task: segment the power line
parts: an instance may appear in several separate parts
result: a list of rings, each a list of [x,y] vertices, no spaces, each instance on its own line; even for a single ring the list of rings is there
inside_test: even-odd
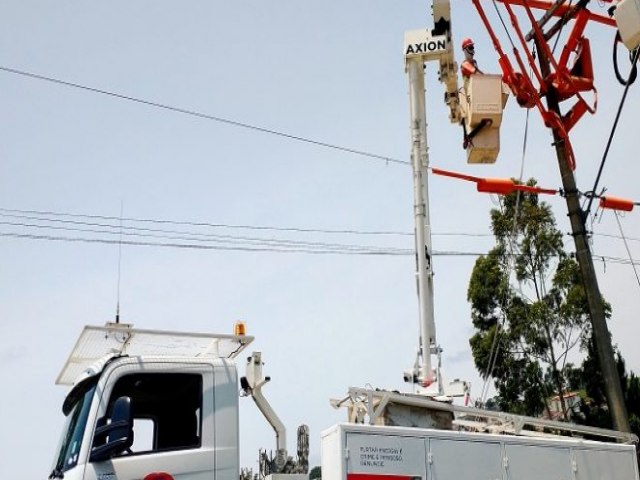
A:
[[[92,226],[120,231],[120,220],[122,220],[124,229],[137,232],[184,235],[194,237],[217,239],[227,238],[249,240],[262,240],[262,237],[245,237],[180,229],[152,228],[134,225],[137,224],[168,225],[215,229],[243,230],[269,232],[314,233],[333,235],[362,236],[390,236],[413,237],[413,233],[406,231],[378,230],[303,228],[297,227],[222,223],[216,222],[190,221],[152,218],[126,217],[121,218],[116,216],[36,210],[0,208],[0,217],[35,221],[42,222],[84,226]],[[449,237],[492,238],[494,234],[475,232],[432,232],[433,236]],[[592,236],[639,242],[640,238],[597,232],[593,232]],[[107,223],[91,221],[100,220]]]
[[[0,70],[9,73],[52,83],[112,97],[191,116],[263,133],[278,136],[289,140],[301,142],[360,156],[390,163],[409,165],[409,162],[395,158],[355,149],[275,130],[196,111],[153,101],[143,99],[59,79],[3,66],[0,66]]]
[[[0,236],[26,239],[110,244],[121,245],[169,247],[191,249],[258,251],[302,253],[329,253],[363,255],[395,255],[410,256],[414,255],[414,250],[410,248],[399,248],[393,247],[304,241],[268,238],[250,238],[227,235],[207,238],[196,238],[190,237],[125,231],[127,227],[123,227],[122,231],[111,229],[82,228],[75,226],[45,225],[34,223],[0,221],[0,226],[27,229],[46,230],[80,235],[38,234],[10,231],[0,231]],[[435,254],[442,255],[476,256],[480,253],[444,251]],[[129,239],[123,241],[122,236]]]
[[[258,247],[269,247],[292,250],[298,248],[328,251],[376,253],[411,255],[415,252],[412,248],[401,248],[386,246],[379,246],[299,240],[269,237],[256,237],[222,234],[211,234],[196,232],[130,227],[126,225],[115,225],[56,219],[43,219],[39,217],[0,214],[0,217],[17,218],[21,221],[9,220],[0,220],[0,226],[24,229],[49,230],[56,232],[96,235],[119,239],[123,237],[162,240],[171,240],[171,246],[175,246],[175,242],[190,242],[181,246],[187,248],[191,245],[223,245]],[[131,245],[141,243],[147,245],[159,243],[130,241]],[[86,237],[79,238],[73,237],[63,237],[79,241]],[[47,237],[47,235],[36,235],[36,237]]]
[[[64,242],[120,245],[173,248],[182,249],[210,250],[231,251],[256,252],[289,253],[322,254],[355,255],[376,255],[385,256],[410,255],[410,253],[396,252],[389,250],[366,250],[358,251],[348,250],[326,249],[294,248],[282,248],[255,246],[198,244],[169,242],[155,242],[100,238],[78,237],[46,235],[39,235],[9,232],[0,232],[0,237],[5,237],[34,240],[57,241]]]
[[[593,232],[592,235],[597,236],[622,240],[640,242],[640,238],[631,237],[612,234],[601,233]],[[618,212],[613,212],[616,213]]]
[[[79,243],[86,243],[116,245],[120,244],[134,246],[172,248],[183,249],[233,251],[318,254],[356,255],[379,256],[412,256],[416,253],[412,249],[360,246],[360,249],[347,247],[359,247],[352,245],[345,245],[345,249],[333,248],[314,248],[310,246],[264,245],[260,244],[244,245],[240,243],[221,244],[163,242],[128,240],[121,240],[117,232],[112,233],[112,239],[106,238],[95,238],[74,236],[42,235],[14,232],[0,232],[0,237],[21,239]],[[439,257],[477,257],[497,255],[488,252],[444,250],[440,251],[436,250],[432,254]],[[599,255],[594,255],[594,257],[610,263],[625,265],[640,265],[640,262],[618,257]],[[516,257],[522,255],[517,253],[511,254],[502,254]]]
[[[618,225],[620,233],[623,239],[626,250],[632,267],[638,284],[640,287],[640,277],[637,270],[628,244],[626,240],[622,226],[619,217],[620,214],[616,211],[614,212],[616,221]]]
[[[185,226],[193,227],[264,231],[350,235],[375,236],[400,236],[413,237],[414,233],[406,231],[345,229],[330,229],[272,226],[262,225],[235,224],[212,222],[201,222],[165,219],[149,218],[120,217],[103,215],[35,210],[0,208],[0,217],[8,217],[92,226],[102,226],[120,229],[120,221],[134,223]],[[490,237],[494,235],[486,233],[462,232],[433,232],[433,236]],[[143,228],[128,226],[129,229],[153,231],[167,233],[179,233],[197,235],[205,235],[201,233],[160,229]],[[98,220],[115,223],[112,225],[100,223],[87,222],[81,219]],[[55,218],[45,218],[41,216],[47,216]]]
[[[607,158],[618,124],[624,104],[625,104],[626,99],[629,88],[632,82],[629,81],[633,71],[632,69],[627,80],[616,114],[607,142],[594,184],[591,193],[593,194],[589,199],[588,205],[585,212],[585,218],[589,215],[592,205]],[[635,65],[640,55],[640,48],[637,48],[631,64]]]
[[[120,230],[120,221],[130,223],[123,228],[135,231],[187,235],[197,237],[208,237],[213,236],[224,237],[224,235],[199,232],[191,230],[178,230],[135,226],[130,224],[142,224],[183,226],[202,228],[258,231],[271,232],[316,233],[333,235],[376,236],[390,236],[413,237],[413,233],[408,231],[312,228],[307,228],[288,226],[279,226],[223,223],[217,222],[191,221],[153,218],[127,217],[122,218],[115,216],[52,211],[0,208],[0,217],[21,219],[74,225],[104,227]],[[492,233],[443,231],[444,232],[433,232],[432,236],[453,237],[486,238],[494,237]],[[623,240],[622,236],[608,233],[592,232],[592,236]],[[626,236],[624,239],[628,241],[640,242],[640,238]],[[113,222],[113,224],[89,221],[86,220],[101,220],[105,222]]]
[[[117,230],[71,227],[55,225],[45,225],[34,223],[0,221],[1,226],[17,227],[80,233],[85,234],[97,234],[120,238],[124,236],[130,237],[161,239],[166,240],[195,242],[199,244],[212,243],[221,244],[274,246],[286,248],[299,247],[345,250],[364,251],[372,251],[383,250],[391,252],[412,253],[412,249],[401,249],[390,247],[379,247],[363,245],[329,243],[267,238],[233,236],[229,235],[209,235],[204,238],[200,237],[146,233],[133,232],[127,231],[127,227],[123,227],[121,231]]]
[[[594,258],[599,259],[606,262],[623,265],[636,265],[636,266],[640,265],[640,262],[628,259],[617,257],[608,256],[602,255],[594,255]]]
[[[489,392],[489,380],[493,374],[499,354],[500,348],[499,337],[501,333],[501,328],[505,326],[507,322],[507,312],[510,306],[511,297],[509,288],[505,288],[502,304],[506,307],[501,308],[501,314],[502,326],[499,318],[496,320],[495,329],[489,356],[488,365],[489,367],[485,376],[480,397],[480,401],[483,405]],[[512,226],[511,230],[508,237],[508,247],[510,256],[508,257],[506,266],[509,285],[513,266],[516,232],[518,224],[518,218],[523,192],[517,190]],[[525,120],[521,158],[521,162],[518,183],[522,185],[524,174],[524,170],[526,157],[529,123],[529,109],[527,109]],[[504,215],[506,207],[501,201],[500,208]],[[522,288],[522,281],[518,283],[521,295],[524,296]]]
[[[310,233],[338,234],[377,235],[388,235],[413,236],[413,234],[408,232],[394,231],[385,231],[345,229],[329,229],[273,226],[259,225],[219,223],[150,218],[145,218],[123,217],[122,222],[130,222],[169,225],[246,230],[287,232]],[[86,219],[110,221],[120,221],[119,217],[103,215],[89,214],[81,214],[64,212],[0,208],[0,212],[7,212],[0,216],[8,216],[8,214],[33,215],[42,215],[54,217]],[[62,222],[66,220],[59,220],[51,219],[51,221],[58,221]],[[67,220],[68,223],[73,223],[71,220]]]
[[[495,9],[499,19],[504,29],[510,43],[515,52],[516,46],[512,38],[505,22],[496,2],[496,0],[493,0],[493,5]]]

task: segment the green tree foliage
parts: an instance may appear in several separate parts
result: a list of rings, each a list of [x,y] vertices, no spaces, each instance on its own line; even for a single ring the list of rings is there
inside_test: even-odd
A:
[[[482,375],[492,379],[498,393],[495,400],[501,410],[515,413],[538,416],[548,409],[547,398],[560,394],[563,418],[570,416],[562,395],[568,389],[570,376],[575,373],[568,361],[569,351],[586,348],[590,337],[590,326],[587,303],[577,263],[564,249],[563,236],[556,226],[555,218],[548,204],[539,200],[537,194],[520,192],[503,197],[502,208],[491,210],[491,224],[496,244],[488,254],[477,259],[470,281],[467,295],[472,308],[472,318],[475,332],[470,341],[476,367]],[[533,178],[527,184],[535,185]]]
[[[309,479],[312,480],[321,480],[321,467],[319,466],[315,466],[310,470],[309,475]]]
[[[581,392],[582,399],[581,414],[575,420],[588,425],[606,428],[613,428],[613,423],[607,405],[604,387],[604,383],[594,342],[589,340],[587,347],[587,354],[580,368],[569,368],[570,373],[568,377],[570,389]],[[640,379],[632,372],[627,372],[625,362],[619,351],[616,351],[616,365],[622,388],[631,429],[636,435],[640,435]]]

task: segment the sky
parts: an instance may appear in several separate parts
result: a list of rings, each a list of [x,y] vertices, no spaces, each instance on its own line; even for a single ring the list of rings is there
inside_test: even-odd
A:
[[[333,411],[328,400],[345,396],[350,385],[405,390],[401,373],[413,364],[418,335],[413,249],[412,175],[408,165],[296,140],[300,137],[404,161],[409,161],[408,95],[402,48],[404,31],[430,26],[428,2],[367,0],[304,2],[290,0],[226,2],[153,0],[90,2],[0,1],[0,245],[0,424],[1,476],[7,478],[46,478],[64,419],[60,408],[67,389],[53,384],[83,326],[113,321],[119,298],[121,320],[141,328],[231,333],[235,321],[244,320],[272,380],[263,391],[290,431],[289,450],[295,452],[295,428],[305,422],[311,429],[311,465],[319,464],[320,432],[346,418],[346,411]],[[435,65],[427,65],[428,140],[431,165],[484,177],[534,177],[548,189],[561,186],[550,135],[536,111],[530,112],[523,162],[526,113],[510,100],[503,119],[500,156],[495,165],[466,165],[459,127],[449,124]],[[445,376],[470,380],[474,397],[479,395],[483,384],[474,368],[468,341],[473,332],[466,290],[475,256],[439,256],[434,257],[436,338],[442,347]],[[429,182],[434,251],[483,252],[490,250],[489,211],[498,205],[496,197],[476,193],[473,185],[433,176]],[[590,25],[599,110],[572,130],[579,189],[591,190],[623,89],[615,80],[611,62],[612,29]],[[614,309],[609,328],[630,369],[640,372],[640,351],[636,348],[639,282],[631,266],[595,258],[601,290]],[[631,88],[600,183],[610,194],[639,200],[636,116],[640,108],[638,85]],[[471,3],[455,0],[452,15],[457,58],[462,37],[473,37],[482,70],[498,72],[497,56]],[[275,436],[250,400],[240,399],[241,465],[256,468],[258,448],[274,448]],[[629,259],[615,215],[608,211],[592,223],[594,254]],[[287,134],[277,135],[13,73],[13,69]],[[637,211],[618,219],[633,259],[639,252],[640,223]],[[569,230],[563,198],[548,198],[563,233]],[[201,243],[203,235],[218,235],[217,249],[183,248]],[[117,225],[121,217],[123,236],[108,234],[94,223]],[[297,252],[281,252],[283,241],[297,242]],[[365,246],[340,248],[338,253],[327,254],[328,244]],[[388,236],[363,232],[397,232]]]

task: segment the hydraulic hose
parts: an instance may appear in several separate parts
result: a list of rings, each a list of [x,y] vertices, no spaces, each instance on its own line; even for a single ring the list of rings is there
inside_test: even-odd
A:
[[[614,39],[613,50],[613,61],[614,71],[618,82],[622,85],[626,87],[627,83],[632,84],[634,83],[638,75],[636,62],[634,62],[634,57],[637,62],[637,57],[635,53],[637,49],[633,50],[629,52],[629,56],[631,67],[628,78],[624,78],[621,74],[619,69],[618,60],[618,44],[621,43],[621,37],[618,31]]]

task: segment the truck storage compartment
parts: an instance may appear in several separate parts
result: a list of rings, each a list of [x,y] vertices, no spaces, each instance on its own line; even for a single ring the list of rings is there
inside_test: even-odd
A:
[[[605,443],[566,437],[539,437],[490,434],[416,428],[344,424],[339,424],[321,434],[323,477],[332,480],[459,480],[463,479],[494,480],[538,480],[542,479],[565,480],[638,480],[638,470],[634,446],[630,444]]]

